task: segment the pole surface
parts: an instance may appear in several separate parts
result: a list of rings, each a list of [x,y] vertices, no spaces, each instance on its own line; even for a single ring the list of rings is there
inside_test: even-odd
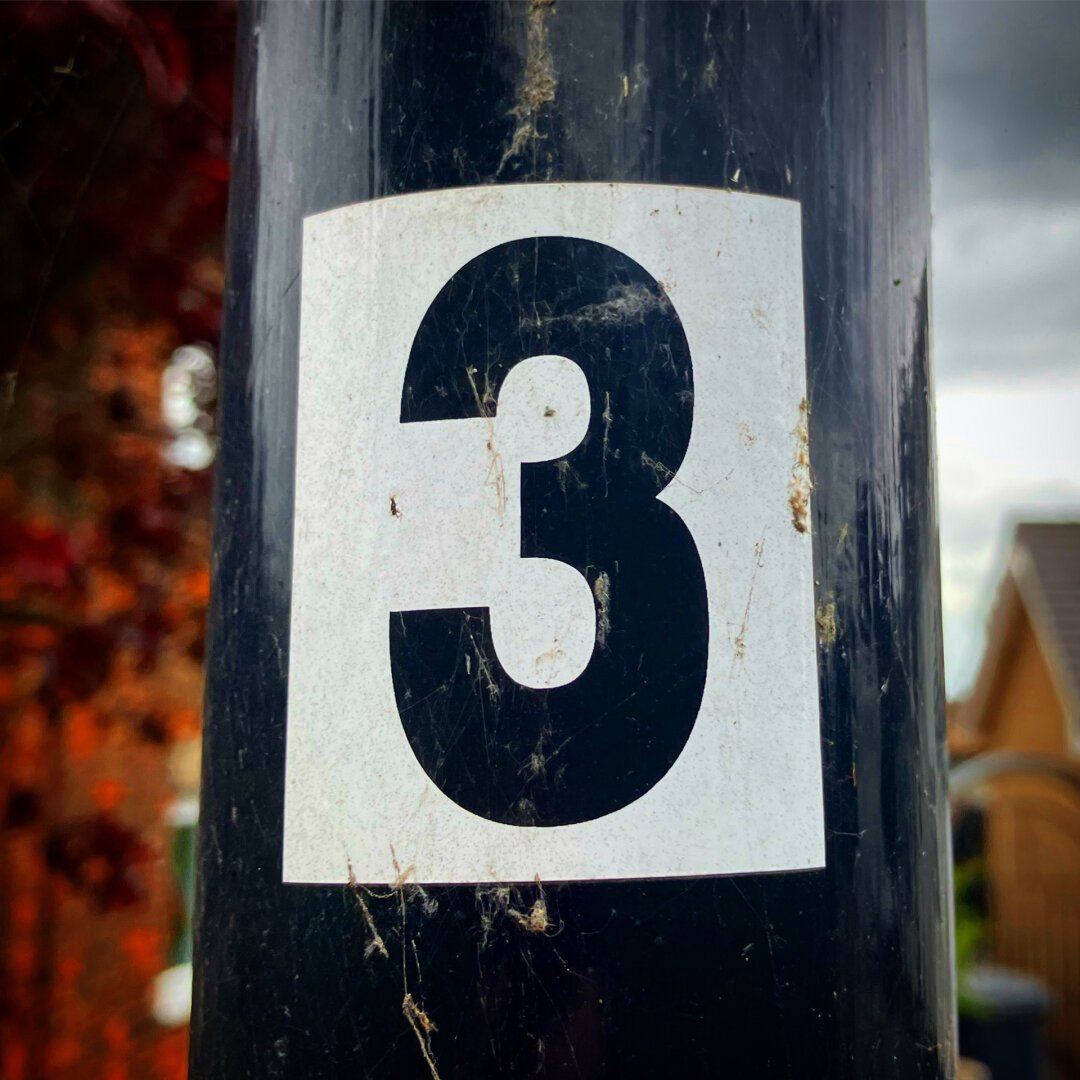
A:
[[[191,1075],[198,1078],[480,1077],[952,1077],[955,1066],[937,533],[928,330],[929,211],[924,8],[911,4],[542,3],[261,3],[242,6],[231,215],[200,849]],[[826,868],[795,873],[534,885],[353,888],[338,886],[281,883],[303,217],[387,196],[484,185],[553,182],[676,184],[778,196],[801,204],[808,413],[814,488],[811,506]],[[580,816],[604,812],[629,797],[612,774]]]

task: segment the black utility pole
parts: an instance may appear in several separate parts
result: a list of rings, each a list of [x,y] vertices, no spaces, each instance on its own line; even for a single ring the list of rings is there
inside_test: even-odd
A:
[[[929,221],[924,8],[920,5],[532,1],[527,3],[267,3],[242,6],[199,866],[192,1075],[199,1078],[707,1077],[948,1078],[955,1067],[937,532],[928,325]]]

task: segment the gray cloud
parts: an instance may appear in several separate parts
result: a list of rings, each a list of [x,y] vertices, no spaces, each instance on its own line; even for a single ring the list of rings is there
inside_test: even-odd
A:
[[[929,7],[929,63],[934,217],[935,349],[938,378],[943,382],[1014,378],[1080,369],[1080,2],[938,0]]]
[[[997,380],[1080,370],[1080,208],[1053,204],[1021,210],[1004,197],[936,213],[934,247],[934,338],[939,377],[944,381],[975,376]]]
[[[941,193],[944,198],[961,200],[1006,190],[1017,200],[1057,199],[1080,204],[1080,4],[1074,0],[1001,2],[938,1],[929,6],[930,41],[929,70],[932,145],[936,162],[948,172],[949,182]]]

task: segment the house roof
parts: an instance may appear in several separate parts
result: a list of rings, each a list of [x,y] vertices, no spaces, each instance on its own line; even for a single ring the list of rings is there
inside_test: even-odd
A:
[[[971,733],[978,729],[986,712],[985,706],[993,691],[993,683],[1015,619],[1023,609],[1027,611],[1042,652],[1048,663],[1064,709],[1074,726],[1080,716],[1080,522],[1056,523],[1024,522],[1017,527],[1008,564],[988,630],[987,645],[972,694],[962,707],[957,721]]]
[[[1019,583],[1042,641],[1066,699],[1063,703],[1074,716],[1080,701],[1080,522],[1067,523],[1023,523],[1018,526],[1013,548],[1026,564],[1016,568],[1021,576]]]

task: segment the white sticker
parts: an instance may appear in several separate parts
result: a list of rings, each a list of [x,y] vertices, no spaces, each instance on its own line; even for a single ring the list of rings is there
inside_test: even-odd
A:
[[[283,876],[287,883],[365,882],[480,883],[678,877],[806,869],[825,865],[809,496],[800,207],[793,201],[716,190],[628,184],[534,184],[446,190],[371,201],[308,217],[304,224]]]

